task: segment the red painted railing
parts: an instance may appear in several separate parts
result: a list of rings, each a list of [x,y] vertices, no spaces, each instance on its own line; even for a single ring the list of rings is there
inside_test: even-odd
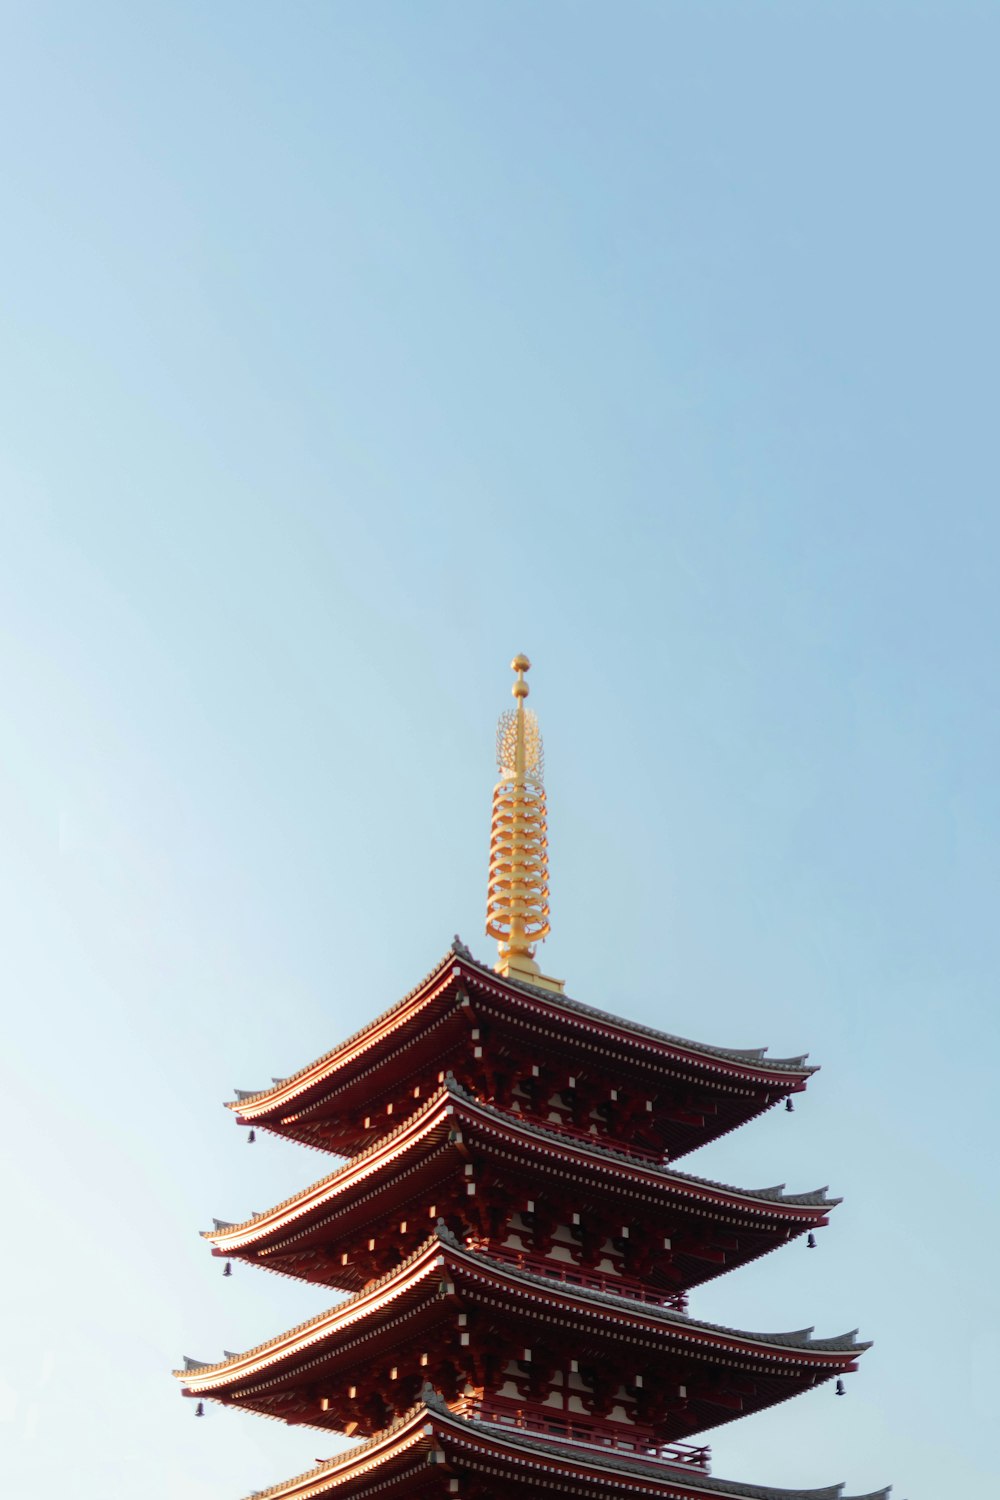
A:
[[[487,1422],[544,1434],[564,1440],[655,1459],[672,1464],[709,1471],[710,1447],[679,1443],[659,1445],[619,1423],[604,1422],[570,1413],[561,1413],[535,1407],[526,1409],[500,1400],[469,1400],[463,1404],[463,1414]]]
[[[680,1313],[686,1313],[688,1304],[686,1294],[661,1292],[650,1288],[634,1278],[588,1270],[572,1264],[490,1243],[477,1242],[470,1239],[469,1248],[480,1250],[492,1258],[515,1267],[545,1275],[568,1285],[577,1286],[625,1297]]]

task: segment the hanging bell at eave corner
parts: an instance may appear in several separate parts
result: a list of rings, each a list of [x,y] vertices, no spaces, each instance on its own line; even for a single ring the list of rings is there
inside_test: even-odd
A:
[[[233,1273],[231,1261],[226,1261],[223,1272],[223,1277],[231,1277]]]
[[[205,1406],[203,1401],[198,1401],[195,1410],[195,1415],[197,1419],[205,1416]]]
[[[248,1144],[254,1144],[256,1140],[256,1135],[255,1131],[252,1127],[249,1131],[247,1139]]]
[[[839,1378],[836,1380],[835,1392],[837,1396],[841,1396],[845,1395],[845,1388],[843,1380]]]
[[[788,1097],[785,1102],[785,1111],[789,1113],[794,1112],[794,1104],[792,1098]]]
[[[816,1238],[814,1233],[810,1231],[807,1236],[806,1244],[808,1249],[815,1249],[817,1246]]]

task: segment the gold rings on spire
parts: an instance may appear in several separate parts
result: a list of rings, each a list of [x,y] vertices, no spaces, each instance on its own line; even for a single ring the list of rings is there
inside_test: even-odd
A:
[[[500,716],[497,731],[497,760],[499,779],[494,789],[486,930],[499,944],[498,972],[547,988],[562,989],[562,982],[543,977],[533,956],[535,945],[549,934],[548,847],[543,745],[535,714],[524,706],[529,690],[524,674],[531,668],[527,656],[517,655],[510,666],[517,675],[512,690],[517,705]]]

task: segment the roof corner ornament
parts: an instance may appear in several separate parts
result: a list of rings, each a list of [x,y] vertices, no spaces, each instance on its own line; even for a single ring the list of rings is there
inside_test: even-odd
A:
[[[497,762],[499,779],[494,787],[486,930],[499,944],[498,974],[545,989],[561,992],[565,983],[542,974],[534,957],[535,946],[550,933],[549,910],[547,825],[543,744],[535,714],[524,706],[530,689],[524,677],[531,665],[526,655],[517,654],[510,665],[517,676],[512,688],[517,707],[501,714],[497,730]]]

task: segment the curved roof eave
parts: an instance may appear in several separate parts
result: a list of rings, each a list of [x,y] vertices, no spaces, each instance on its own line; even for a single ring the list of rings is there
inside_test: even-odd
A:
[[[442,1250],[471,1263],[473,1268],[492,1272],[500,1281],[523,1281],[563,1299],[612,1308],[636,1319],[650,1319],[682,1333],[686,1332],[762,1346],[766,1351],[779,1350],[801,1353],[860,1355],[872,1346],[869,1342],[856,1342],[857,1329],[838,1336],[814,1339],[812,1327],[785,1333],[761,1333],[717,1325],[622,1295],[564,1284],[538,1272],[507,1266],[462,1245],[456,1236],[442,1224],[398,1266],[357,1293],[312,1318],[242,1353],[231,1354],[215,1364],[184,1357],[184,1367],[172,1373],[179,1379],[242,1374],[244,1379],[269,1356],[298,1358],[308,1348],[320,1342],[324,1336],[365,1316],[365,1303],[372,1310],[399,1295],[441,1266]]]
[[[246,1500],[279,1500],[283,1498],[317,1496],[345,1483],[351,1469],[362,1464],[368,1471],[380,1462],[378,1449],[383,1449],[385,1459],[451,1427],[463,1436],[476,1435],[517,1453],[527,1451],[543,1459],[588,1464],[602,1471],[615,1471],[663,1485],[674,1479],[679,1490],[708,1497],[726,1497],[730,1500],[888,1500],[891,1486],[863,1496],[844,1496],[842,1483],[820,1488],[790,1490],[724,1480],[696,1471],[681,1474],[654,1460],[643,1461],[608,1450],[578,1448],[574,1450],[509,1429],[498,1429],[463,1419],[452,1412],[440,1396],[426,1388],[420,1401],[387,1429],[318,1464],[310,1470],[255,1494]],[[333,1482],[328,1486],[323,1483],[328,1475]]]
[[[700,1178],[652,1163],[641,1162],[628,1154],[599,1143],[579,1140],[476,1099],[449,1075],[444,1084],[411,1116],[334,1171],[271,1208],[244,1221],[201,1232],[203,1237],[214,1243],[244,1236],[311,1200],[318,1202],[340,1182],[354,1176],[367,1162],[374,1171],[374,1157],[398,1154],[400,1138],[408,1131],[418,1138],[421,1121],[433,1114],[446,1098],[456,1099],[526,1136],[536,1136],[547,1144],[555,1143],[570,1154],[593,1155],[660,1179],[665,1186],[672,1183],[681,1188],[694,1188],[778,1207],[833,1208],[843,1200],[827,1197],[826,1188],[790,1195],[780,1186],[758,1189],[744,1189]]]
[[[839,1205],[843,1199],[827,1197],[827,1186],[801,1193],[787,1194],[782,1184],[756,1189],[737,1188],[677,1171],[670,1166],[642,1161],[597,1139],[583,1141],[528,1117],[518,1116],[480,1100],[450,1075],[444,1087],[450,1087],[452,1093],[467,1103],[503,1122],[513,1121],[527,1132],[534,1133],[569,1149],[575,1147],[642,1169],[649,1169],[669,1180],[733,1194],[740,1197],[790,1206],[821,1207],[827,1208]]]
[[[456,962],[500,987],[523,993],[576,1016],[621,1029],[638,1037],[682,1050],[693,1058],[727,1062],[757,1071],[777,1071],[807,1077],[818,1071],[817,1065],[807,1065],[808,1053],[792,1058],[769,1058],[766,1048],[723,1048],[680,1037],[591,1006],[567,996],[499,975],[487,965],[473,958],[470,951],[456,941],[449,951],[420,982],[398,1001],[334,1047],[302,1068],[262,1090],[234,1090],[236,1098],[225,1103],[228,1109],[241,1110],[248,1105],[259,1107],[270,1101],[295,1097],[309,1081],[319,1081],[326,1065],[334,1065],[341,1054],[354,1053],[367,1036],[373,1042],[395,1015],[436,982],[443,979]]]

